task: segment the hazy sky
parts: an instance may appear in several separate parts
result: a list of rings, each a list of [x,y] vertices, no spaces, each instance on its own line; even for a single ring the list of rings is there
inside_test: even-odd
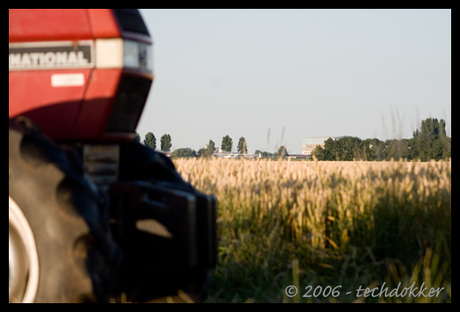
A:
[[[212,140],[220,147],[223,136],[228,135],[232,138],[234,152],[240,137],[245,137],[250,153],[258,149],[273,151],[275,146],[285,145],[290,153],[301,153],[302,139],[307,137],[352,135],[364,139],[410,138],[423,119],[430,117],[447,120],[447,135],[451,136],[451,10],[158,10],[140,9],[153,39],[154,71],[155,79],[142,117],[137,129],[143,139],[147,132],[153,132],[157,139],[157,147],[162,134],[171,134],[173,149],[188,147],[197,150]]]

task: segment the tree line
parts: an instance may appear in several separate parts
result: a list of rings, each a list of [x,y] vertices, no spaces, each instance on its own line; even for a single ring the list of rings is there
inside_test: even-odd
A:
[[[160,142],[161,146],[160,147],[162,152],[169,153],[172,146],[172,142],[171,137],[169,134],[165,134],[160,138]],[[144,145],[153,149],[154,150],[157,148],[155,135],[151,132],[148,132],[145,136],[143,143]],[[140,134],[136,132],[136,136],[135,140],[138,142],[142,141],[141,140]]]
[[[451,138],[447,137],[445,128],[446,124],[443,119],[439,120],[435,118],[429,118],[422,121],[420,129],[415,130],[411,139],[394,139],[383,141],[375,138],[371,139],[362,140],[356,137],[346,137],[336,140],[330,138],[326,140],[323,147],[318,145],[312,152],[312,156],[319,160],[330,160],[349,161],[356,160],[379,161],[395,159],[418,160],[423,161],[447,159],[451,157]],[[190,157],[209,157],[213,155],[216,150],[215,141],[209,140],[208,144],[203,148],[196,151],[190,148],[178,148],[171,153],[171,158]],[[287,149],[282,145],[278,151],[272,154],[264,151],[256,150],[255,153],[267,158],[272,158],[276,159],[288,156]],[[172,141],[170,134],[164,134],[160,139],[160,150],[168,154],[171,151]],[[233,147],[233,140],[228,134],[222,138],[220,149],[224,152],[231,152]],[[144,145],[149,147],[155,150],[157,148],[155,135],[151,132],[147,132],[143,141]],[[242,154],[249,152],[245,137],[240,137],[237,146],[237,151]],[[141,136],[136,131],[136,141],[141,142]]]
[[[451,138],[447,137],[445,128],[446,124],[443,119],[439,120],[435,118],[429,118],[422,121],[420,130],[416,128],[411,139],[395,139],[382,141],[375,138],[371,139],[361,140],[356,137],[346,137],[336,140],[330,138],[324,142],[324,148],[318,145],[312,152],[312,156],[319,160],[332,160],[347,161],[356,160],[379,161],[395,159],[418,160],[423,161],[447,159],[451,158]]]
[[[179,148],[175,150],[171,153],[171,158],[190,157],[209,157],[213,155],[216,150],[216,147],[214,141],[210,140],[206,147],[199,149],[198,152],[190,148]],[[160,149],[165,153],[170,153],[172,145],[172,140],[170,134],[164,134],[160,140]],[[148,132],[145,136],[143,143],[144,145],[153,149],[154,150],[157,148],[155,135],[152,132]],[[233,147],[233,141],[228,134],[222,138],[221,148],[222,152],[231,152]],[[237,149],[239,153],[246,154],[248,150],[246,140],[244,137],[241,137],[238,142]],[[136,136],[135,140],[138,142],[141,142],[141,138],[140,134],[136,132]]]

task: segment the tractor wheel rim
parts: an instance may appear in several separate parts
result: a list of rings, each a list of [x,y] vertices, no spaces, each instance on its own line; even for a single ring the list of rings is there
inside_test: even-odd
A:
[[[35,298],[37,291],[39,279],[39,267],[38,254],[34,237],[33,232],[27,219],[15,201],[9,196],[9,302],[33,302]]]

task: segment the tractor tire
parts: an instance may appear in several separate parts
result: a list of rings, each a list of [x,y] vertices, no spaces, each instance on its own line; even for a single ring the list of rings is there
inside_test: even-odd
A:
[[[121,259],[120,250],[110,237],[107,212],[102,209],[103,204],[96,188],[84,177],[77,157],[68,157],[73,151],[63,149],[46,137],[29,124],[10,119],[9,136],[9,302],[54,302],[58,303],[81,302],[108,302],[110,287]]]

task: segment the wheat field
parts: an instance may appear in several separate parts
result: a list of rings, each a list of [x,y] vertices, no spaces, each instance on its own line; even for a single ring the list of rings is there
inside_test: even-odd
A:
[[[345,162],[202,159],[178,159],[173,162],[184,179],[202,192],[216,194],[218,202],[219,263],[214,270],[209,302],[451,302],[451,161],[411,162],[398,161],[382,162]],[[384,287],[410,286],[442,288],[436,296],[361,296],[353,295],[359,287]],[[325,293],[306,296],[306,286],[316,289],[339,286],[343,291],[336,297]],[[301,291],[294,297],[289,297],[284,290],[289,285],[294,285]]]

